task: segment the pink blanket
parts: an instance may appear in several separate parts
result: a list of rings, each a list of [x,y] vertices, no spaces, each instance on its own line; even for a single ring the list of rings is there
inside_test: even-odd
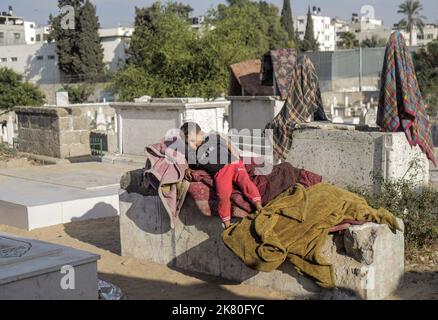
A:
[[[147,158],[144,174],[143,183],[145,188],[152,188],[156,190],[169,216],[171,228],[175,227],[175,220],[179,213],[183,204],[187,192],[189,187],[189,182],[184,179],[185,170],[189,168],[184,155],[181,151],[184,143],[176,135],[168,137],[162,139],[159,143],[152,145],[146,147],[145,151]]]

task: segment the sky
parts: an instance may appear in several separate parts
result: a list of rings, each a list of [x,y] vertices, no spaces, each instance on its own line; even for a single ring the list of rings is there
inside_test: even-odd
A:
[[[373,6],[375,13],[375,18],[384,20],[385,26],[391,26],[400,20],[402,16],[397,13],[398,5],[404,0],[291,0],[293,13],[294,16],[305,14],[309,5],[320,7],[323,15],[349,20],[353,12],[360,13],[362,6]],[[132,25],[134,20],[134,7],[146,7],[152,4],[155,0],[91,0],[96,6],[100,21],[102,27],[115,27],[120,24],[125,26]],[[24,17],[27,21],[31,21],[35,22],[39,25],[46,25],[50,13],[54,14],[58,14],[57,0],[0,0],[0,11],[6,11],[9,5],[13,6],[14,12],[16,15]],[[225,0],[179,0],[179,2],[190,4],[194,9],[194,15],[201,15],[210,9],[215,7],[220,3],[225,3]],[[424,8],[423,15],[427,17],[426,21],[436,23],[438,22],[438,0],[421,0]],[[281,9],[284,0],[266,0],[274,4]]]

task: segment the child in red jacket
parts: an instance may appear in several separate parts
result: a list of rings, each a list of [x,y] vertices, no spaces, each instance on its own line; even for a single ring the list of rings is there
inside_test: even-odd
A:
[[[191,181],[191,170],[203,170],[213,176],[218,202],[218,213],[226,228],[230,227],[231,211],[231,196],[233,187],[233,183],[237,185],[243,193],[256,208],[258,210],[262,209],[261,198],[260,194],[256,186],[251,180],[239,155],[233,149],[230,143],[216,133],[204,134],[198,124],[192,122],[183,124],[180,130],[183,138],[186,144],[186,158],[189,164],[189,169],[186,170],[186,178]]]

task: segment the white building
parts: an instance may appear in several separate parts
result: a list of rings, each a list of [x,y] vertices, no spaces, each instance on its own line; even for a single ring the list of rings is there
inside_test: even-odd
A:
[[[422,46],[427,44],[435,40],[438,40],[438,25],[434,24],[426,24],[423,30],[423,36],[418,29],[414,29],[414,45]]]
[[[41,84],[45,84],[49,83],[54,84],[60,82],[60,72],[57,64],[56,43],[48,43],[44,36],[47,29],[42,27],[42,33],[39,32],[41,41],[37,41],[33,44],[25,44],[0,46],[0,66],[4,66],[10,68],[19,73],[25,75],[26,80]],[[126,59],[126,49],[129,44],[129,40],[132,35],[133,28],[117,27],[119,28],[101,29],[99,31],[104,52],[104,62],[109,71],[115,71],[125,63]]]
[[[128,27],[119,27],[115,28],[108,28],[99,30],[99,34],[102,46],[104,50],[104,63],[110,72],[114,72],[116,71],[125,64],[127,59],[126,50],[129,46],[130,40],[134,31],[134,28]]]
[[[318,42],[320,51],[334,51],[336,47],[336,36],[335,27],[332,23],[332,19],[321,15],[321,10],[314,7],[313,9],[312,18],[314,26],[314,34],[315,38]],[[304,39],[305,32],[307,23],[307,15],[303,16],[298,16],[294,18],[295,29],[298,33],[301,40]]]
[[[24,24],[24,30],[25,40],[26,44],[35,44],[36,42],[36,24],[33,22],[25,21]]]
[[[0,46],[10,45],[33,44],[35,43],[35,32],[36,24],[33,22],[25,21],[23,17],[15,16],[11,6],[9,6],[8,11],[0,11]]]
[[[35,42],[38,43],[47,43],[50,32],[50,27],[46,26],[44,27],[37,27],[35,31],[36,35],[35,38]]]

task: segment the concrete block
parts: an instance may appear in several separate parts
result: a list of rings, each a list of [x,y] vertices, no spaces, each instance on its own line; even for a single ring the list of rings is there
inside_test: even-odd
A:
[[[323,251],[329,263],[334,266],[338,290],[324,290],[319,287],[309,278],[298,274],[291,263],[285,262],[279,269],[269,273],[258,272],[249,268],[224,245],[221,236],[222,228],[219,219],[202,216],[190,197],[187,198],[176,224],[176,228],[171,231],[167,214],[157,196],[145,196],[135,193],[122,192],[120,196],[120,228],[122,255],[159,263],[187,271],[204,273],[230,280],[253,285],[285,293],[294,297],[316,297],[330,299],[346,298],[381,299],[393,292],[403,272],[403,234],[400,232],[395,235],[390,232],[388,227],[372,224],[352,228],[350,233],[337,239],[330,237]],[[357,245],[349,246],[349,252],[345,252],[344,237],[356,239]],[[365,241],[370,234],[369,229],[373,230],[374,238]],[[359,262],[354,257],[362,257],[356,251],[362,252],[366,252]],[[373,250],[372,255],[368,250]]]
[[[68,145],[68,157],[73,157],[86,155],[90,155],[91,153],[91,149],[89,144],[85,144],[78,143],[74,144]]]
[[[71,144],[75,144],[80,143],[80,133],[75,131],[64,131],[60,133],[60,143],[62,144],[66,144],[70,145]]]
[[[429,162],[418,146],[413,148],[409,144],[403,132],[391,133],[384,133],[376,131],[343,130],[333,129],[325,129],[323,124],[321,128],[296,130],[293,137],[293,143],[287,161],[296,167],[303,168],[321,175],[324,181],[343,187],[367,188],[376,191],[380,191],[382,179],[388,181],[404,178],[411,181],[418,186],[428,185],[429,179]]]
[[[81,116],[79,117],[73,117],[72,119],[73,125],[73,129],[76,130],[85,130],[89,129],[89,122],[86,117]]]
[[[90,132],[88,131],[83,131],[81,132],[80,133],[80,143],[83,144],[87,144],[87,146],[90,142]]]
[[[97,261],[100,257],[95,254],[45,242],[17,237],[11,235],[0,233],[0,278],[0,300],[11,300],[15,299],[26,300],[98,300],[97,273]],[[65,287],[63,279],[69,273],[70,287]],[[62,271],[69,268],[69,271]]]
[[[71,117],[63,117],[58,119],[59,126],[59,130],[62,131],[68,131],[73,130],[72,119]]]
[[[231,100],[231,104],[229,110],[230,124],[230,128],[239,130],[248,129],[250,130],[255,129],[264,129],[267,123],[271,121],[281,110],[285,102],[274,97],[265,96],[257,97],[227,97]]]

